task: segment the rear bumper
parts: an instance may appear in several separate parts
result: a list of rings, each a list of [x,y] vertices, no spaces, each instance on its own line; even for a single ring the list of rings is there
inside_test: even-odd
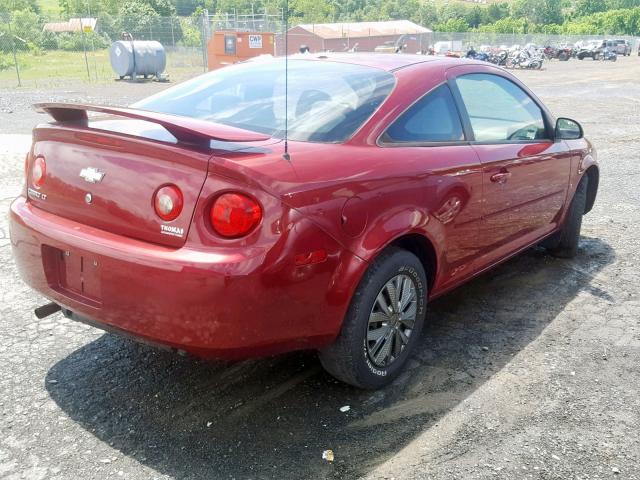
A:
[[[270,248],[246,248],[242,250],[214,249],[188,245],[178,249],[164,247],[113,234],[62,218],[33,207],[25,198],[20,197],[11,205],[10,218],[11,242],[16,263],[23,281],[73,314],[72,317],[111,330],[118,331],[205,357],[242,358],[298,349],[316,348],[332,341],[338,333],[355,285],[367,265],[359,258],[345,251],[330,237],[302,217],[297,218],[295,227]],[[329,253],[326,262],[297,268],[292,257],[302,249],[323,248]],[[57,255],[81,259],[83,266],[75,279],[61,278]],[[87,291],[77,286],[83,282],[87,285]]]

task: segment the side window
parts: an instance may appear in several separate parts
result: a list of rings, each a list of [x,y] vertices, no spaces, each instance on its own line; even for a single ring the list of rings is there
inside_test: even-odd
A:
[[[444,142],[465,140],[460,119],[451,93],[447,85],[442,85],[420,99],[396,120],[387,130],[383,137],[384,142]]]
[[[547,136],[542,111],[532,99],[519,86],[504,78],[496,75],[486,74],[469,74],[457,78],[456,83],[467,111],[476,141],[490,142],[511,140],[516,141],[545,139]]]

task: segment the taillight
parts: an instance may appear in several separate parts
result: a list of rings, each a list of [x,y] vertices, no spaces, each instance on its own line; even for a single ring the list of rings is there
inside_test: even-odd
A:
[[[262,210],[259,204],[253,199],[245,195],[237,193],[226,193],[219,196],[212,205],[210,212],[210,217],[211,223],[215,232],[224,237],[231,238],[239,237],[247,234],[261,221],[262,215]]]
[[[183,205],[183,196],[181,191],[176,185],[167,185],[162,187],[156,192],[154,200],[154,207],[157,215],[162,219],[166,221],[170,221],[176,219],[182,211]]]
[[[36,188],[40,188],[44,183],[46,176],[46,163],[44,157],[37,157],[34,162],[31,172],[31,179],[33,184]]]

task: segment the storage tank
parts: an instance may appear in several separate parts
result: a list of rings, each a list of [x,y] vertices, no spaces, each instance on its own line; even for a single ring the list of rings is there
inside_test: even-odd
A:
[[[158,41],[128,41],[117,41],[112,44],[110,50],[110,61],[113,69],[121,79],[128,75],[134,78],[139,75],[147,77],[152,75],[159,76],[164,70],[166,66],[166,55],[164,47]]]

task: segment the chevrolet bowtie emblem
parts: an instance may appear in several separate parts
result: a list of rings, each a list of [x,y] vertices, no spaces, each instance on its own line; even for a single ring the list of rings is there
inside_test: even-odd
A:
[[[91,167],[87,167],[82,169],[79,175],[81,177],[86,181],[90,183],[100,183],[105,175],[105,173],[95,168]]]

